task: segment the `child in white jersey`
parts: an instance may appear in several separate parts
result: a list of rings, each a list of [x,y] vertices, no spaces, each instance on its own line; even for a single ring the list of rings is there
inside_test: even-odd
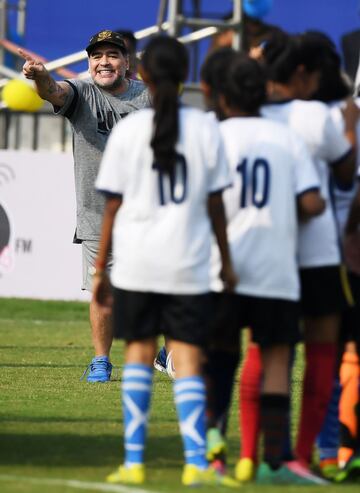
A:
[[[355,160],[351,146],[354,142],[355,124],[352,108],[348,107],[346,131],[349,141],[334,125],[328,108],[321,103],[296,100],[294,98],[308,99],[318,87],[321,67],[327,52],[316,41],[304,36],[292,38],[282,35],[270,40],[264,46],[261,59],[266,65],[271,80],[268,86],[271,103],[263,107],[262,112],[266,117],[286,123],[302,137],[315,160],[322,184],[322,193],[326,199],[327,206],[323,214],[301,225],[299,239],[299,260],[302,285],[302,308],[304,319],[307,364],[304,385],[303,402],[296,454],[301,461],[309,463],[315,437],[320,430],[331,392],[333,376],[335,370],[336,346],[339,323],[339,313],[345,302],[341,284],[339,267],[340,257],[334,220],[328,198],[328,166],[331,165],[335,177],[338,182],[347,185],[352,183]],[[257,382],[260,378],[259,365],[255,363],[256,351],[252,351],[244,366],[248,374],[252,373],[252,383],[247,392],[249,402],[257,393]],[[324,372],[319,372],[317,368],[323,368]]]
[[[232,269],[227,245],[222,192],[231,182],[216,123],[208,120],[202,111],[179,106],[178,97],[179,86],[186,79],[188,64],[187,52],[183,45],[173,38],[157,37],[150,41],[143,55],[140,71],[153,96],[154,108],[142,111],[118,124],[109,139],[96,185],[107,197],[100,247],[94,284],[94,298],[104,308],[109,307],[111,299],[110,285],[103,270],[109,250],[112,235],[114,264],[111,274],[114,302],[113,314],[115,335],[126,342],[122,387],[125,430],[125,462],[106,480],[140,485],[145,479],[143,457],[152,378],[152,365],[156,350],[156,339],[159,334],[166,335],[169,347],[173,351],[176,368],[174,391],[185,454],[185,464],[182,479],[184,485],[211,484],[234,485],[231,479],[218,476],[213,469],[209,469],[205,456],[205,388],[200,367],[202,348],[207,338],[207,325],[211,229],[216,236],[222,256],[222,278],[230,290],[236,279]]]
[[[257,472],[258,483],[287,483],[318,484],[320,480],[302,469],[298,463],[283,463],[282,451],[289,409],[288,364],[290,348],[299,338],[299,310],[298,303],[300,292],[296,258],[297,242],[297,214],[307,218],[322,212],[324,203],[319,194],[320,183],[313,163],[304,144],[294,133],[283,125],[260,117],[259,110],[266,97],[265,74],[256,62],[243,55],[238,55],[229,68],[220,100],[222,112],[226,118],[220,126],[234,183],[233,187],[224,193],[229,242],[236,273],[240,280],[235,289],[236,295],[219,295],[219,304],[215,329],[232,332],[242,327],[251,327],[254,341],[260,345],[264,376],[260,409],[262,430],[264,434],[264,459]],[[216,250],[213,257],[213,292],[223,289],[216,274],[219,266]]]
[[[341,188],[331,176],[330,182],[330,194],[334,210],[344,265],[342,271],[344,284],[349,304],[341,314],[340,346],[339,350],[338,367],[334,381],[333,391],[325,421],[317,441],[321,469],[323,474],[338,481],[348,481],[359,476],[360,472],[359,389],[360,293],[360,262],[354,263],[353,253],[360,259],[359,233],[358,232],[359,218],[354,220],[354,211],[360,175],[360,157],[357,151],[357,178],[352,187]],[[310,31],[309,35],[321,40],[328,51],[327,61],[322,68],[320,86],[313,98],[328,104],[335,124],[341,132],[345,132],[345,121],[342,110],[353,90],[343,75],[340,56],[332,40],[322,33]],[[360,137],[360,121],[357,125],[357,142]],[[359,106],[359,100],[355,101]]]
[[[335,366],[339,313],[346,302],[341,284],[339,267],[340,257],[336,228],[330,204],[328,185],[330,164],[337,183],[351,185],[354,167],[354,154],[350,149],[350,144],[355,144],[355,113],[353,105],[346,106],[345,131],[350,143],[343,136],[344,129],[337,129],[332,120],[330,111],[322,104],[291,100],[295,98],[308,99],[318,87],[320,76],[329,60],[328,50],[318,38],[307,35],[290,39],[284,34],[268,40],[262,48],[260,60],[266,64],[271,78],[269,88],[273,103],[263,109],[265,115],[288,123],[303,137],[316,160],[322,183],[322,191],[327,203],[325,213],[302,226],[300,234],[300,260],[302,280],[303,313],[305,317],[305,330],[307,365],[304,389],[301,425],[298,435],[297,456],[309,463],[315,436],[320,430],[330,396]],[[261,377],[261,364],[257,346],[252,344],[243,367],[241,388],[245,397],[241,400],[242,422],[256,421],[256,398]],[[243,444],[247,454],[243,460],[244,466],[256,458],[256,427],[247,426]],[[327,75],[325,84],[329,85],[336,74],[333,67]],[[284,455],[288,452],[284,446]],[[324,369],[319,373],[318,368]]]

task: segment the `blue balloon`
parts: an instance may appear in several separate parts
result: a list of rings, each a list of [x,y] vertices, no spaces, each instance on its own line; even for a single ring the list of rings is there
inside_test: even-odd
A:
[[[259,19],[263,17],[268,14],[272,7],[272,0],[243,0],[243,9],[246,14],[250,17],[254,18]]]

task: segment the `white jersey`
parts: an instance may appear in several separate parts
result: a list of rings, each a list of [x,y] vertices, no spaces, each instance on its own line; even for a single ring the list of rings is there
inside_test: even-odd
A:
[[[305,268],[340,264],[340,255],[336,225],[329,195],[329,166],[335,165],[344,158],[351,149],[351,145],[342,132],[336,127],[331,116],[329,108],[324,104],[319,102],[294,100],[289,102],[265,105],[262,109],[262,114],[268,118],[286,123],[304,140],[317,167],[321,183],[321,194],[326,202],[326,210],[321,214],[299,225],[299,266]]]
[[[111,281],[115,287],[129,290],[176,294],[194,294],[207,292],[210,288],[210,274],[211,226],[207,211],[207,200],[210,193],[224,189],[232,184],[217,123],[210,121],[202,111],[192,108],[181,108],[179,114],[180,131],[176,150],[179,156],[175,169],[174,180],[170,182],[169,175],[160,171],[154,164],[154,158],[150,143],[152,135],[154,113],[152,109],[140,110],[118,123],[111,135],[104,154],[96,184],[97,189],[107,192],[122,195],[123,202],[116,216],[113,232],[113,246],[114,264],[111,274]]]
[[[310,157],[305,145],[298,136],[284,125],[262,118],[249,117],[245,118],[231,118],[221,123],[220,128],[234,183],[223,195],[228,223],[227,230],[234,268],[240,279],[235,292],[251,296],[292,300],[299,300],[298,270],[296,257],[297,243],[297,196],[311,189],[320,189],[320,184],[314,164]],[[219,269],[217,249],[214,247],[212,268],[213,290],[219,290],[221,286],[215,277]]]
[[[357,179],[351,188],[344,190],[338,187],[334,181],[332,183],[332,190],[333,204],[340,238],[342,239],[349,212],[350,206],[356,194],[360,178],[360,153],[357,151]],[[333,120],[341,132],[344,132],[344,121],[341,109],[344,103],[342,102],[337,102],[330,106]],[[360,142],[360,122],[357,123],[357,141]],[[355,102],[360,108],[360,98],[357,98]]]

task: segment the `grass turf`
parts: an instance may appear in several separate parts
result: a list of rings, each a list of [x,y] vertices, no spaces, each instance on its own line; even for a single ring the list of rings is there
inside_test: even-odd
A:
[[[90,384],[79,380],[92,356],[87,304],[81,303],[44,302],[30,300],[0,299],[0,489],[1,493],[75,492],[74,488],[69,486],[34,483],[20,478],[73,480],[103,482],[105,476],[122,461],[122,425],[119,398],[119,374],[115,371],[115,380],[105,384]],[[172,385],[166,376],[155,372],[152,410],[146,456],[148,480],[142,489],[150,491],[180,493],[189,490],[181,486],[182,450],[172,396]],[[230,471],[232,471],[238,454],[237,402],[236,391],[229,427],[229,449]],[[112,351],[112,360],[117,368],[121,368],[123,359],[122,343],[116,341]],[[250,485],[240,488],[245,493],[260,491],[275,493],[280,488]],[[358,486],[331,486],[326,488],[331,492],[358,492]],[[316,491],[320,487],[280,487],[286,492]],[[299,382],[301,373],[301,353],[295,371],[295,382]],[[16,476],[20,479],[5,479],[5,475]],[[219,487],[215,491],[230,491]],[[298,389],[296,385],[294,396],[298,396]],[[83,491],[95,491],[84,487]]]

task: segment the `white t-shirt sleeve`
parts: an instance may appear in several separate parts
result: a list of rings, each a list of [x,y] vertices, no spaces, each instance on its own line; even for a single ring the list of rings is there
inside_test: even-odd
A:
[[[232,185],[232,180],[223,142],[220,132],[218,123],[207,118],[205,122],[208,128],[207,129],[206,138],[204,144],[207,151],[207,162],[209,171],[208,188],[209,193],[220,191]]]
[[[308,191],[313,190],[320,189],[320,181],[315,164],[304,142],[296,136],[293,136],[293,150],[296,161],[295,170],[295,190],[297,195],[300,195]]]
[[[124,126],[121,120],[113,129],[107,142],[96,181],[95,186],[98,191],[117,195],[121,195],[124,193],[124,189],[126,176],[126,168],[124,160],[126,153],[125,147],[128,140],[125,135]]]
[[[326,118],[324,124],[324,131],[322,145],[321,150],[322,156],[319,156],[331,165],[336,164],[340,161],[350,152],[352,148],[351,144],[345,136],[343,132],[335,123],[333,119],[329,110]]]

